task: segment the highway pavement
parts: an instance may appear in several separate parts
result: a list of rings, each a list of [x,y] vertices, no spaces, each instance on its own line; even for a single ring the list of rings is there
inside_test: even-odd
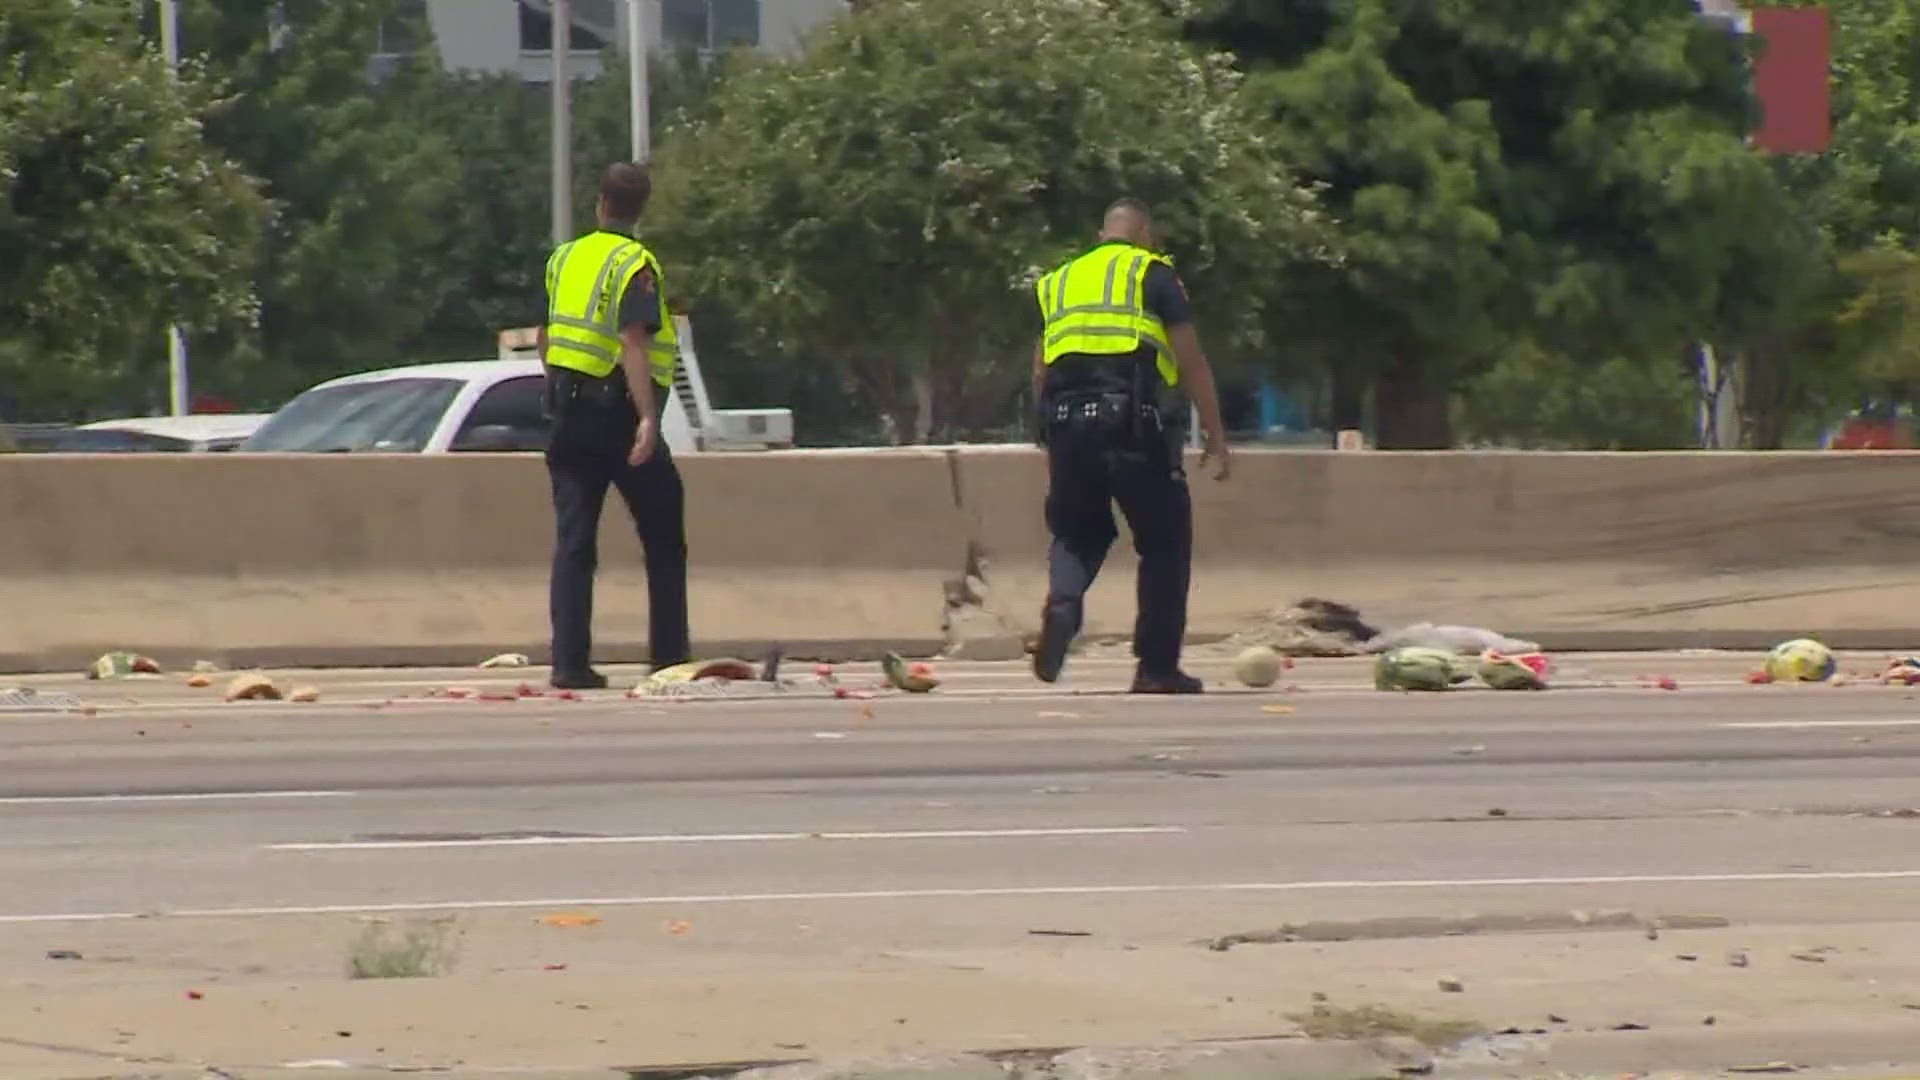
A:
[[[1381,694],[1359,687],[1354,664],[1327,662],[1294,692],[1230,693],[1180,701],[1072,691],[1036,696],[1009,665],[982,665],[931,695],[656,703],[598,694],[583,700],[446,700],[447,674],[478,694],[530,681],[519,673],[333,673],[320,704],[217,703],[162,681],[94,689],[99,715],[15,716],[0,723],[0,919],[186,910],[603,898],[1066,889],[1391,890],[1375,882],[1829,875],[1833,881],[1920,878],[1920,820],[1896,816],[1920,804],[1920,710],[1911,691],[1871,686],[1744,687],[1702,673],[1677,692],[1621,687],[1524,693]],[[1124,678],[1121,665],[1089,664],[1082,683]]]
[[[1279,689],[1234,689],[1217,661],[1201,665],[1218,692],[1192,700],[1127,697],[1124,664],[1085,661],[1061,690],[1036,688],[1015,665],[943,665],[943,688],[921,697],[867,691],[874,674],[855,665],[839,673],[854,694],[768,693],[751,700],[653,701],[608,694],[519,696],[541,671],[278,673],[282,685],[315,684],[319,703],[226,703],[174,676],[99,685],[54,678],[20,680],[40,691],[81,694],[92,712],[0,714],[0,952],[23,958],[56,941],[131,941],[156,933],[179,949],[205,926],[286,923],[437,912],[520,926],[554,909],[729,927],[734,960],[785,955],[795,921],[822,928],[812,955],[822,963],[891,948],[976,948],[1049,927],[1183,949],[1208,936],[1313,920],[1605,909],[1716,914],[1742,926],[1783,929],[1910,928],[1920,892],[1920,708],[1914,691],[1873,685],[1746,686],[1743,656],[1574,658],[1560,688],[1538,693],[1382,694],[1368,688],[1360,661],[1303,661]],[[112,972],[88,976],[94,990],[115,986]]]

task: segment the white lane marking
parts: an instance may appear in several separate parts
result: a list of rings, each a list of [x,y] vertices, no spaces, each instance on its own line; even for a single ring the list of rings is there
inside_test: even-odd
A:
[[[1802,720],[1723,722],[1717,726],[1727,729],[1763,730],[1779,730],[1862,727],[1877,728],[1920,727],[1920,719],[1855,719],[1851,720]]]
[[[22,914],[0,915],[0,925],[120,921],[161,918],[269,917],[455,911],[511,910],[541,908],[644,907],[790,902],[1242,893],[1405,891],[1437,889],[1668,884],[1727,884],[1920,880],[1920,870],[1890,871],[1774,872],[1707,874],[1668,874],[1458,879],[1338,880],[1162,885],[1092,885],[761,893],[746,893],[505,900],[434,901],[371,904],[183,909],[166,911]]]
[[[288,799],[342,798],[355,796],[357,792],[343,791],[258,791],[254,792],[223,792],[156,794],[119,794],[21,797],[0,797],[0,805],[46,805],[145,802],[170,802]]]
[[[735,843],[819,840],[846,841],[1034,838],[1185,834],[1186,828],[1174,826],[1135,826],[1131,827],[1080,827],[956,830],[738,833],[734,834],[671,834],[618,836],[481,838],[442,840],[286,843],[267,845],[268,850],[299,851],[368,850],[400,850],[532,846]]]

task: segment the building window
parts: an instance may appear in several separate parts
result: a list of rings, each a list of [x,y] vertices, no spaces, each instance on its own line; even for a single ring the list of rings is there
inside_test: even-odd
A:
[[[662,0],[661,23],[663,43],[669,49],[693,48],[705,52],[719,52],[738,47],[756,47],[760,44],[761,21],[761,0]]]
[[[520,49],[524,52],[550,52],[553,47],[553,22],[550,3],[543,0],[518,0]],[[611,35],[611,26],[604,23],[597,30],[591,17],[599,8],[611,8],[607,0],[597,4],[573,0],[569,48],[574,51],[591,52],[606,48],[606,38]]]

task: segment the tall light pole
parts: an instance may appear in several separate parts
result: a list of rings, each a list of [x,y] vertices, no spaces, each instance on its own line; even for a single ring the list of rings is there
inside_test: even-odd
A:
[[[572,211],[570,80],[569,61],[571,16],[569,0],[553,0],[551,7],[552,29],[552,144],[551,187],[553,243],[557,246],[572,239]]]
[[[651,29],[649,5],[643,0],[627,0],[627,28],[630,77],[630,102],[632,145],[632,161],[646,163],[650,156],[650,99],[648,43]]]
[[[169,362],[169,391],[170,413],[175,416],[188,415],[190,405],[190,382],[185,339],[179,325],[170,325],[166,330]],[[171,70],[177,71],[180,59],[178,15],[176,0],[159,0],[161,42],[163,55]]]

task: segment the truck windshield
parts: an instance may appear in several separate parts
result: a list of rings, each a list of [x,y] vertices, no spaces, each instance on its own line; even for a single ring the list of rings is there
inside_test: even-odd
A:
[[[243,452],[415,453],[423,451],[463,384],[457,380],[433,378],[405,378],[317,388],[301,394],[271,417],[237,449]]]

